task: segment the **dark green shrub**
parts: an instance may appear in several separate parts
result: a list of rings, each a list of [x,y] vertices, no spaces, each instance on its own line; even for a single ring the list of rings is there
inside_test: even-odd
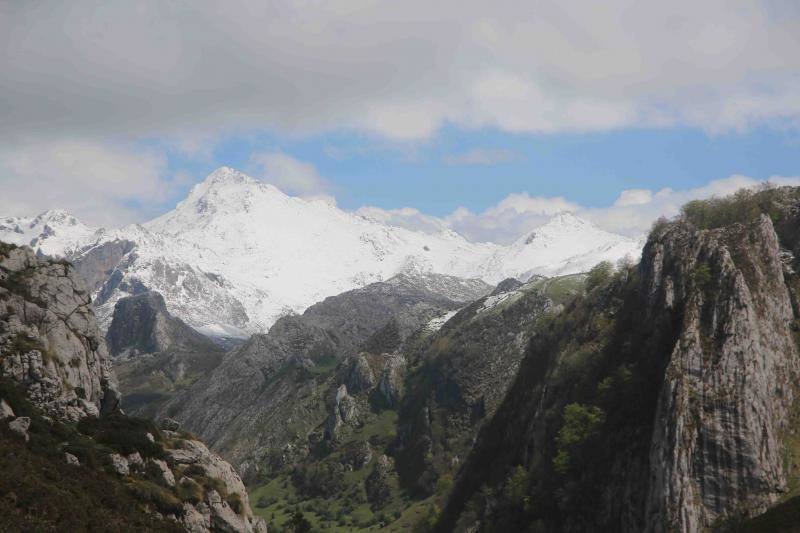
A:
[[[311,531],[312,525],[299,510],[296,510],[289,521],[286,525],[288,531],[295,533],[308,533]]]
[[[712,273],[710,268],[708,264],[704,263],[698,263],[694,270],[693,275],[693,279],[698,288],[704,289],[708,287],[712,280]]]
[[[713,229],[737,223],[750,223],[762,214],[768,214],[774,223],[779,222],[783,217],[783,212],[779,207],[778,202],[783,194],[780,189],[772,188],[767,184],[763,184],[758,190],[748,189],[741,189],[732,195],[725,197],[690,201],[681,208],[681,219],[692,224],[700,229]]]
[[[0,241],[0,257],[9,257],[11,251],[19,248],[13,244]]]
[[[602,261],[596,265],[588,272],[586,282],[586,290],[589,291],[609,280],[613,274],[614,268],[610,262],[606,261]]]
[[[227,485],[222,480],[204,475],[193,476],[194,480],[195,481],[202,486],[206,494],[211,491],[215,491],[224,499],[228,496]]]
[[[589,438],[597,433],[605,421],[606,416],[604,411],[600,408],[595,406],[586,406],[576,403],[571,403],[564,408],[563,417],[563,424],[557,435],[556,440],[558,447],[557,453],[553,461],[554,469],[560,473],[565,473],[572,465],[572,452]]]
[[[151,421],[127,416],[119,413],[112,413],[99,418],[86,417],[78,423],[78,431],[93,437],[96,442],[104,444],[121,454],[126,455],[138,452],[144,457],[163,458],[165,454],[162,447],[158,443],[151,442],[147,437],[147,433],[151,434],[158,440],[161,434]]]
[[[177,496],[167,489],[149,481],[136,479],[130,482],[128,486],[134,495],[141,500],[151,502],[161,512],[166,514],[171,513],[179,513],[182,509],[182,502]]]
[[[268,497],[264,496],[261,496],[258,500],[256,504],[257,508],[266,508],[270,506],[274,503],[275,503],[275,499],[273,498]]]
[[[189,478],[183,478],[180,483],[176,485],[176,494],[180,500],[194,504],[200,503],[204,498],[204,490],[202,486],[195,481]]]
[[[233,493],[228,496],[227,501],[233,510],[238,514],[242,514],[244,511],[244,505],[240,495],[237,493]]]

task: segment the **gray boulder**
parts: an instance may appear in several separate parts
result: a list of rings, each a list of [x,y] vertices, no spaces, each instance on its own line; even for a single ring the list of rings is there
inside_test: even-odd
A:
[[[25,441],[28,442],[30,437],[29,438],[28,430],[32,420],[28,417],[18,417],[8,423],[9,429],[24,438]]]

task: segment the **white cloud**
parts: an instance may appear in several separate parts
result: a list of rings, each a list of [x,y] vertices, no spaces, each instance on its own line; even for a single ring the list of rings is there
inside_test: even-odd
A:
[[[0,148],[0,189],[4,190],[0,198],[0,213],[7,215],[30,215],[55,207],[70,211],[87,223],[114,227],[141,220],[143,214],[153,214],[169,200],[177,187],[185,182],[186,177],[180,174],[170,179],[166,177],[167,165],[165,156],[149,150],[110,143],[104,144],[82,140],[36,143],[10,143]]]
[[[444,218],[447,225],[470,240],[477,241],[488,241],[502,243],[508,243],[544,223],[557,213],[564,211],[575,211],[579,209],[579,205],[569,201],[562,197],[549,197],[531,196],[527,193],[512,193],[497,204],[479,213],[474,213],[463,207],[457,209],[452,213]]]
[[[250,162],[256,177],[267,183],[272,184],[285,193],[315,199],[323,198],[327,201],[331,201],[332,196],[325,194],[330,188],[328,181],[320,175],[312,164],[297,159],[284,153],[272,151],[272,152],[255,153],[251,157]]]
[[[701,187],[683,190],[674,190],[668,187],[657,191],[640,189],[623,191],[614,205],[606,208],[582,208],[577,213],[607,230],[631,236],[635,236],[646,232],[659,216],[670,218],[678,214],[682,205],[692,200],[726,196],[742,188],[751,188],[763,183],[758,180],[743,175],[733,175],[726,178],[714,180]],[[800,177],[771,177],[769,182],[776,185],[800,185]]]
[[[444,218],[425,214],[414,208],[404,208],[387,210],[371,206],[361,208],[356,212],[388,224],[404,227],[418,231],[437,232],[452,230],[473,241],[486,242],[508,243],[544,223],[557,213],[564,211],[578,211],[580,206],[561,197],[541,197],[531,196],[527,193],[513,193],[497,204],[479,213],[475,213],[463,207],[458,208]]]
[[[415,231],[420,231],[428,233],[439,233],[450,229],[447,222],[437,217],[425,214],[415,208],[408,207],[397,209],[384,209],[372,206],[364,206],[355,211],[358,214],[390,225],[402,227]]]
[[[621,207],[633,205],[639,205],[646,204],[652,201],[653,194],[652,191],[645,189],[632,189],[628,190],[623,190],[613,205],[616,207]]]
[[[440,2],[406,1],[244,1],[234,6],[207,1],[182,3],[151,1],[109,3],[98,0],[81,2],[7,2],[0,6],[0,101],[3,105],[2,137],[39,135],[44,129],[55,135],[177,136],[187,139],[186,150],[194,150],[191,140],[218,131],[265,129],[301,133],[353,128],[395,140],[428,138],[444,125],[496,128],[514,132],[549,132],[605,130],[635,126],[691,125],[714,131],[746,129],[767,121],[797,123],[800,116],[800,39],[796,38],[800,9],[790,2],[723,0],[634,3],[623,0],[594,3],[445,0]]]
[[[469,166],[490,166],[515,160],[520,156],[512,150],[502,149],[486,149],[478,148],[467,152],[452,154],[448,154],[443,157],[443,161],[449,165],[458,166],[462,165]]]
[[[525,193],[513,193],[494,205],[477,214],[461,206],[445,217],[434,217],[410,208],[388,210],[372,207],[361,208],[359,212],[386,223],[423,231],[440,231],[450,228],[470,240],[508,244],[547,222],[553,215],[568,210],[606,230],[636,238],[646,233],[656,219],[662,216],[670,218],[678,214],[682,205],[691,200],[726,196],[742,188],[754,188],[763,183],[747,176],[734,175],[727,178],[712,181],[702,187],[680,190],[666,188],[656,191],[641,189],[623,190],[612,206],[597,208],[588,208],[559,197],[535,197]],[[770,184],[800,186],[800,177],[784,177],[776,176],[769,179]]]

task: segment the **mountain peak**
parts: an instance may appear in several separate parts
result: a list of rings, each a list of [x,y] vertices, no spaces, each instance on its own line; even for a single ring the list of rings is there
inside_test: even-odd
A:
[[[577,216],[570,212],[564,211],[556,214],[543,225],[539,227],[520,238],[517,242],[526,245],[530,244],[542,237],[549,235],[560,235],[565,232],[572,232],[582,230],[588,230],[597,229],[593,224]]]
[[[54,223],[75,226],[81,224],[81,223],[76,217],[61,209],[51,209],[37,215],[31,224],[46,223]]]
[[[566,227],[582,227],[591,225],[589,222],[579,217],[568,211],[562,211],[557,214],[546,223],[545,226]]]
[[[212,173],[207,176],[203,183],[209,185],[226,185],[235,184],[237,185],[252,184],[260,183],[253,178],[233,168],[225,166],[222,166],[213,171]]]

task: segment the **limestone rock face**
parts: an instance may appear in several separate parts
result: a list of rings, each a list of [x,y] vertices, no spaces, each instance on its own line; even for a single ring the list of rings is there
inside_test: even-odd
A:
[[[353,358],[347,370],[347,374],[345,384],[348,390],[357,393],[370,390],[375,386],[375,377],[371,368],[364,354],[359,354]]]
[[[120,396],[105,343],[95,321],[88,290],[76,272],[69,264],[36,257],[29,248],[8,248],[0,253],[0,340],[0,376],[10,378],[24,387],[30,399],[50,414],[66,419],[73,420],[117,408]]]
[[[210,373],[221,361],[225,350],[168,312],[164,299],[159,293],[147,291],[133,296],[122,298],[115,305],[113,318],[106,337],[120,386],[126,392],[122,406],[126,413],[147,418],[154,418],[160,407],[179,391],[201,377]]]
[[[117,474],[121,476],[126,476],[130,474],[130,466],[126,458],[119,454],[110,454],[110,458],[112,462],[112,465]]]
[[[746,509],[748,515],[766,510],[787,488],[782,456],[782,434],[786,431],[798,367],[797,349],[790,328],[794,315],[783,271],[778,240],[770,218],[764,215],[755,224],[702,232],[692,238],[677,231],[655,236],[647,246],[642,270],[652,306],[682,306],[683,324],[668,364],[655,415],[656,422],[650,448],[651,482],[647,496],[646,531],[697,531],[721,518],[732,517]],[[697,272],[708,267],[714,278],[699,280],[709,286],[704,290],[697,290]]]
[[[403,393],[403,382],[406,372],[406,361],[404,356],[388,354],[384,356],[385,361],[378,388],[383,400],[387,406],[393,407],[397,406]]]
[[[368,442],[361,441],[359,442],[354,442],[347,446],[344,451],[344,461],[341,463],[349,470],[359,470],[366,467],[372,460],[373,456],[373,452],[372,448]]]
[[[661,225],[651,233],[638,267],[630,267],[564,310],[552,326],[532,340],[512,388],[490,424],[481,432],[443,513],[442,530],[476,519],[463,511],[467,502],[473,503],[486,480],[507,480],[517,466],[527,467],[537,460],[535,476],[542,489],[530,488],[534,502],[546,492],[558,495],[547,510],[529,519],[540,521],[542,531],[700,532],[761,513],[789,492],[788,471],[796,462],[787,438],[796,438],[796,385],[800,371],[796,336],[798,291],[797,254],[800,249],[800,215],[796,192],[789,190],[787,206],[776,206],[777,228],[766,214],[747,222],[701,230],[686,219]],[[556,469],[555,461],[560,445],[555,437],[564,425],[566,405],[604,409],[608,418],[583,448],[561,449],[580,467]],[[500,517],[488,510],[480,520],[482,531]],[[589,456],[592,463],[579,462]]]
[[[355,399],[348,394],[347,385],[341,384],[337,390],[330,407],[330,413],[326,422],[325,429],[325,438],[335,441],[340,438],[342,427],[346,424],[352,424],[356,423],[358,411],[357,403]]]
[[[134,357],[140,354],[152,354],[168,350],[191,351],[219,351],[218,347],[207,338],[168,313],[164,299],[158,292],[149,291],[141,294],[120,299],[115,305],[113,319],[106,336],[109,350],[114,357]]]

